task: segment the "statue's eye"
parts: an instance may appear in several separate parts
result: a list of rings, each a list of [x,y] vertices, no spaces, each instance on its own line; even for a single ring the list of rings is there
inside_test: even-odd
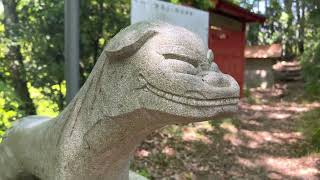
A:
[[[166,54],[161,54],[163,55],[165,59],[173,59],[183,61],[192,65],[195,67],[198,67],[199,63],[199,61],[197,60],[192,58],[185,55],[178,54],[168,53],[164,53]]]

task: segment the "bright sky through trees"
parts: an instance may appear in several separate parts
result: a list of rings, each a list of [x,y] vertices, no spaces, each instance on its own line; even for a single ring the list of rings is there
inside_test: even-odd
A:
[[[0,14],[4,13],[3,12],[3,5],[1,0],[0,2]]]

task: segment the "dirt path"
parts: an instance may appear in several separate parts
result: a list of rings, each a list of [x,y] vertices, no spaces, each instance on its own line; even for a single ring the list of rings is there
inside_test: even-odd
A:
[[[288,98],[278,98],[284,94],[278,93],[279,89],[271,89],[263,92],[257,91],[253,91],[249,98],[243,100],[240,105],[240,113],[235,117],[218,122],[216,121],[191,124],[183,127],[173,126],[167,127],[149,137],[140,147],[137,151],[135,158],[132,164],[132,168],[147,176],[151,179],[201,179],[205,180],[210,179],[276,179],[320,179],[320,156],[316,154],[305,153],[305,151],[309,145],[304,139],[301,133],[297,132],[296,121],[300,120],[297,117],[300,113],[308,111],[314,108],[320,108],[320,103],[298,103],[293,92],[293,96]]]

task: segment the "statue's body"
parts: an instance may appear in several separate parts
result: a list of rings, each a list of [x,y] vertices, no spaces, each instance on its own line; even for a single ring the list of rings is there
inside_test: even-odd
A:
[[[59,116],[51,120],[45,117],[33,116],[22,119],[9,131],[0,147],[0,180],[27,179],[60,180],[127,180],[129,172],[129,161],[137,145],[149,134],[154,130],[169,124],[179,124],[207,120],[233,112],[237,110],[239,87],[232,77],[221,73],[212,61],[211,53],[197,36],[185,29],[160,22],[144,22],[130,26],[119,33],[110,41],[104,50],[87,81],[73,100]]]

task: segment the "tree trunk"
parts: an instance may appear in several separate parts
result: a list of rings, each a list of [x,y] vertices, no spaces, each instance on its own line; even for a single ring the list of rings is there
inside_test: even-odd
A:
[[[268,7],[268,0],[265,0],[265,14],[266,12],[266,11]]]
[[[305,25],[305,2],[302,0],[301,1],[301,7],[299,10],[298,8],[299,0],[297,0],[297,11],[300,17],[300,10],[301,8],[301,17],[298,21],[299,25],[299,40],[298,45],[299,53],[302,54],[304,53],[304,47]]]
[[[59,111],[62,112],[64,108],[64,96],[62,92],[62,81],[64,80],[59,80],[59,84],[58,82],[59,86],[59,90],[58,103]]]
[[[293,54],[293,51],[292,42],[290,42],[290,38],[294,37],[293,36],[293,34],[291,30],[291,26],[293,25],[293,21],[292,4],[292,0],[284,0],[284,2],[285,8],[284,6],[285,11],[288,15],[289,16],[287,24],[287,27],[285,29],[285,33],[284,31],[285,37],[285,55],[287,58],[291,58]]]
[[[29,92],[27,87],[26,74],[23,62],[23,57],[20,50],[20,45],[15,42],[17,38],[16,38],[18,27],[19,21],[18,23],[18,18],[16,10],[16,6],[17,4],[15,0],[3,0],[4,14],[4,19],[5,31],[6,37],[13,41],[7,45],[9,50],[5,57],[6,60],[9,61],[9,68],[11,75],[11,83],[14,88],[17,97],[21,100],[19,108],[23,110],[28,115],[36,114],[36,109],[32,100]]]

